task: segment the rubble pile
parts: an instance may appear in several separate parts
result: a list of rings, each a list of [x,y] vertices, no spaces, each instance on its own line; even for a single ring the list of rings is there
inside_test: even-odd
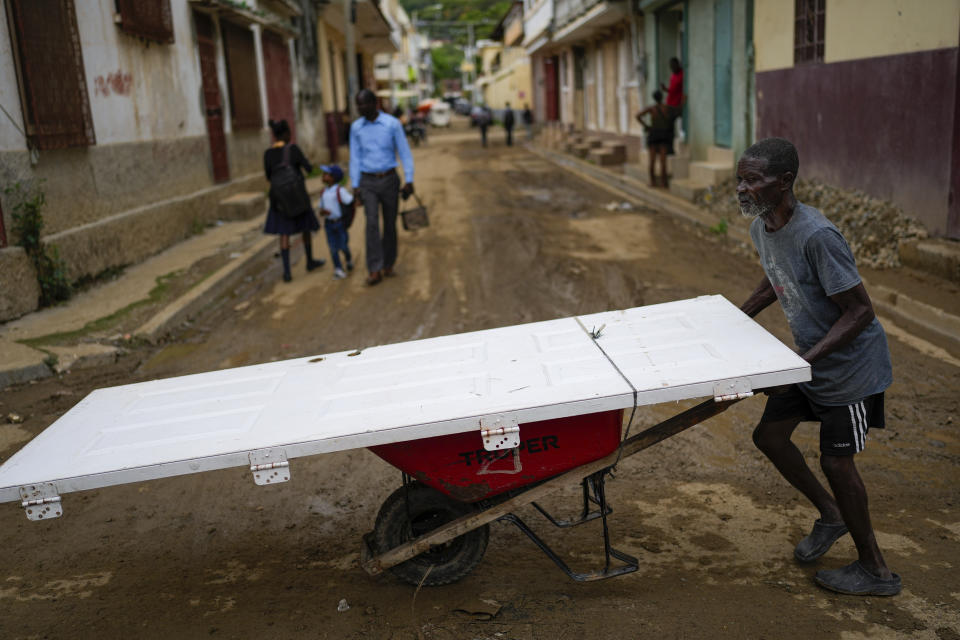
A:
[[[859,264],[875,268],[895,268],[900,266],[899,249],[900,243],[906,240],[927,238],[928,233],[922,224],[906,215],[902,210],[891,202],[874,198],[861,192],[844,190],[813,180],[798,179],[793,190],[799,201],[821,210],[842,232],[852,249]],[[731,178],[709,189],[697,198],[696,204],[732,225],[747,227],[750,222],[741,216],[735,193],[735,179]]]

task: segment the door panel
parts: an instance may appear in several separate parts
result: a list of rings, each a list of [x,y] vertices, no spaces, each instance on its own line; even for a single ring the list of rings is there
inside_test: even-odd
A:
[[[291,133],[291,141],[296,142],[295,114],[290,59],[287,43],[280,37],[265,30],[262,34],[262,48],[263,52],[268,109],[268,118],[275,120],[286,119],[290,127]]]
[[[216,66],[216,37],[212,19],[206,14],[195,12],[194,17],[196,27],[206,123],[211,151],[214,182],[228,182],[230,176],[223,125],[223,111]]]
[[[733,0],[715,0],[714,8],[715,12],[714,91],[714,145],[730,148],[732,141],[732,41],[733,31],[732,8]]]

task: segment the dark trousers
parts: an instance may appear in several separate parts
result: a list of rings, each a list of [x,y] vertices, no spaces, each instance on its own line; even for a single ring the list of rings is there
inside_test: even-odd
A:
[[[359,185],[366,218],[366,260],[368,271],[372,273],[394,266],[397,256],[397,236],[396,221],[398,212],[400,179],[395,171],[384,176],[378,177],[368,174],[362,175]],[[383,227],[381,231],[379,211],[382,207]]]
[[[512,146],[512,142],[513,126],[505,126],[506,134],[506,146]]]
[[[481,124],[480,127],[482,139],[482,146],[485,147],[487,146],[487,130],[488,126],[486,125]]]
[[[333,220],[327,219],[324,224],[324,228],[327,241],[330,251],[333,264],[336,269],[343,269],[339,254],[343,252],[345,259],[348,264],[352,264],[352,257],[348,246],[349,238],[347,230],[341,219]]]

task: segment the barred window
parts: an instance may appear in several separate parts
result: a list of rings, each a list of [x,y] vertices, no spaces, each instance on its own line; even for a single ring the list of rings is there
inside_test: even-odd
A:
[[[794,64],[823,62],[824,58],[825,8],[825,0],[795,0],[795,21]]]
[[[170,4],[170,0],[115,0],[120,28],[126,33],[162,43],[169,44],[174,42],[174,32]]]
[[[263,125],[253,32],[247,27],[237,25],[228,21],[221,21],[221,28],[224,44],[229,90],[232,126],[234,130],[253,129],[259,130]]]
[[[11,31],[14,38],[14,52],[28,140],[31,145],[39,149],[53,149],[96,144],[85,78],[74,0],[10,0],[6,3]]]

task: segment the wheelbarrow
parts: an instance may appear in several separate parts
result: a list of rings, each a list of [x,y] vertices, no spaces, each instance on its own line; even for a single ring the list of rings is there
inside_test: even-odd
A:
[[[0,467],[0,502],[18,502],[30,520],[40,521],[62,516],[64,493],[239,466],[248,468],[256,485],[271,485],[291,480],[291,460],[305,456],[364,447],[403,472],[401,486],[382,503],[373,531],[364,538],[361,565],[372,575],[388,570],[409,583],[436,585],[457,581],[476,567],[485,552],[491,521],[515,524],[573,580],[597,580],[637,570],[638,561],[610,545],[605,478],[620,460],[713,416],[759,389],[810,380],[810,365],[721,296],[707,297],[501,328],[95,390]],[[603,567],[584,573],[574,572],[514,511],[529,503],[559,528],[600,520],[605,554]],[[655,426],[631,435],[636,406],[705,397],[709,399]],[[560,487],[577,481],[583,486],[580,518],[563,522],[535,502]],[[631,410],[623,436],[624,411]]]

